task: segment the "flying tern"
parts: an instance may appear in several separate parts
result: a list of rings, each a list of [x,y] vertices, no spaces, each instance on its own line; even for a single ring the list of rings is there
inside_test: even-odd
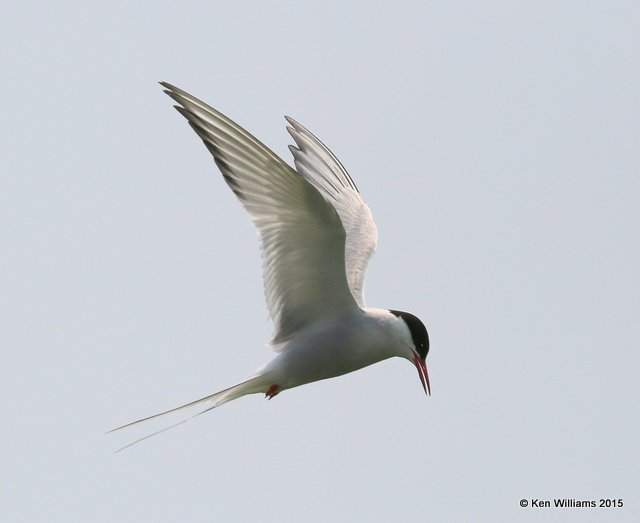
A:
[[[117,430],[200,404],[207,405],[198,415],[244,395],[262,393],[270,399],[285,390],[309,383],[343,375],[392,357],[402,357],[413,363],[417,369],[425,393],[431,395],[426,363],[429,346],[428,332],[421,320],[404,310],[366,308],[363,293],[365,270],[377,244],[377,230],[370,211],[353,180],[333,153],[307,129],[290,117],[285,117],[289,124],[287,128],[296,145],[288,146],[294,158],[295,170],[251,134],[218,111],[186,92],[166,82],[161,82],[165,93],[176,102],[175,108],[183,115],[210,152],[224,179],[249,214],[260,238],[263,261],[264,291],[269,312],[274,324],[274,333],[270,343],[276,354],[272,360],[236,385],[183,405],[121,426]]]

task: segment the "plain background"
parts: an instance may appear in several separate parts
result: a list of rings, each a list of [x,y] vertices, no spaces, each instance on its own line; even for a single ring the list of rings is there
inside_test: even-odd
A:
[[[121,2],[24,2],[4,4],[0,18],[2,97],[0,176],[0,331],[3,360],[0,369],[2,423],[0,511],[2,521],[119,522],[160,521],[212,522],[637,521],[640,515],[638,442],[639,182],[640,7],[637,2]],[[429,362],[433,396],[425,399],[414,368],[397,358],[341,378],[287,391],[268,403],[260,396],[246,397],[117,455],[111,451],[156,427],[104,436],[107,429],[231,385],[268,360],[271,328],[264,305],[257,239],[244,212],[224,183],[203,145],[161,91],[158,80],[170,81],[222,110],[290,162],[283,114],[292,115],[319,136],[346,165],[371,208],[379,228],[379,247],[368,274],[366,299],[371,306],[407,309],[425,320],[433,342]],[[522,509],[520,498],[624,499],[623,509]]]

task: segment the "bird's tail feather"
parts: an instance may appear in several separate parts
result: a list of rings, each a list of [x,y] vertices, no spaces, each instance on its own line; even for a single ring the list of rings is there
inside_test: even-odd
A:
[[[108,431],[107,434],[140,424],[170,414],[204,403],[213,403],[207,408],[192,415],[183,420],[134,441],[119,449],[115,452],[119,452],[129,447],[163,432],[167,431],[182,424],[223,404],[245,395],[264,391],[265,387],[263,376],[259,374],[251,377],[246,380],[228,388],[168,410],[143,418],[125,424]]]

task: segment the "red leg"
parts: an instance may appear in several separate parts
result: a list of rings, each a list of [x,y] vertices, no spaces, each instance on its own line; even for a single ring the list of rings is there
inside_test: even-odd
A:
[[[273,398],[275,396],[280,392],[279,387],[277,384],[272,384],[267,390],[265,394],[266,398],[269,399]]]

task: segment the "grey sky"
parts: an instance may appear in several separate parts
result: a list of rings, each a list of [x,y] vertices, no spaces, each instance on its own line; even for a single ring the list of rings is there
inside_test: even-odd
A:
[[[4,361],[0,368],[2,429],[0,512],[2,521],[376,522],[410,521],[638,521],[638,419],[639,203],[640,70],[637,2],[542,2],[394,2],[385,8],[367,3],[207,2],[10,3],[0,18],[0,62],[3,69],[0,172],[0,324]],[[372,210],[379,232],[379,246],[367,276],[367,304],[412,311],[426,321],[432,341],[429,365],[433,396],[426,400],[414,368],[397,358],[338,379],[289,390],[268,403],[258,396],[241,399],[118,455],[111,452],[141,433],[102,436],[105,429],[232,385],[272,356],[265,346],[271,331],[263,298],[258,244],[246,214],[225,185],[206,150],[160,90],[159,79],[174,83],[222,110],[290,162],[283,114],[291,115],[319,136],[346,166]],[[522,509],[519,499],[624,498],[622,509]]]

